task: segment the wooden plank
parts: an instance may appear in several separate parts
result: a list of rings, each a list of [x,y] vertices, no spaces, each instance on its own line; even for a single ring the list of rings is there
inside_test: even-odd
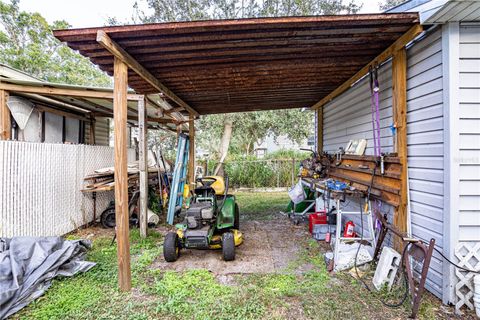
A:
[[[399,38],[389,47],[364,67],[348,80],[338,87],[328,95],[324,98],[311,107],[311,109],[317,109],[323,106],[347,90],[355,83],[368,73],[370,67],[380,64],[392,56],[396,52],[403,48],[418,35],[423,32],[423,28],[419,23],[411,28],[403,35]]]
[[[60,96],[67,96],[89,98],[106,99],[110,100],[114,98],[114,93],[110,91],[94,91],[86,89],[77,89],[61,88],[33,86],[16,84],[12,84],[3,82],[0,82],[0,90],[3,90],[17,92],[39,94],[43,95]],[[143,96],[135,94],[127,94],[127,99],[133,101],[137,101]]]
[[[190,187],[194,187],[195,185],[195,137],[194,116],[190,114],[189,123],[189,153],[188,174],[188,182],[190,183]]]
[[[95,145],[96,141],[95,136],[96,138],[95,129],[95,125],[96,121],[94,116],[92,114],[90,119],[89,134],[89,144],[91,145]]]
[[[8,97],[8,92],[4,90],[0,90],[0,140],[7,140],[11,139],[11,116],[10,111],[7,105]]]
[[[90,118],[87,117],[88,113],[84,116],[64,111],[49,107],[50,106],[44,106],[46,105],[35,103],[35,107],[38,111],[45,112],[49,112],[63,117],[75,119],[83,121],[90,121]]]
[[[323,152],[323,106],[316,110],[317,122],[317,152],[320,156]]]
[[[147,143],[147,132],[146,119],[145,100],[138,100],[138,110],[139,148],[139,173],[140,195],[139,199],[140,203],[140,215],[140,235],[142,238],[146,238],[148,230],[147,231],[148,218],[147,214],[148,206],[147,208],[148,200],[148,187],[147,170],[148,166],[147,161],[148,156]]]
[[[115,201],[116,223],[117,247],[118,271],[118,276],[119,286],[122,291],[131,291],[130,245],[129,242],[129,223],[128,200],[128,182],[127,159],[127,104],[128,70],[127,65],[119,59],[115,59],[114,64],[114,141],[115,160],[114,162],[115,182]]]
[[[407,203],[407,120],[407,72],[407,60],[406,49],[404,48],[394,53],[392,64],[392,77],[393,103],[394,125],[396,129],[395,144],[400,162],[402,166],[400,185],[400,200],[399,205],[395,210],[393,224],[400,232],[407,232],[407,216],[408,212]],[[402,243],[397,240],[394,245],[399,252],[402,248]]]
[[[109,37],[105,31],[100,30],[97,32],[97,36],[96,40],[116,58],[122,60],[129,67],[156,89],[163,93],[172,100],[178,105],[184,108],[190,113],[194,114],[196,116],[200,115],[196,111],[164,85],[120,46]]]

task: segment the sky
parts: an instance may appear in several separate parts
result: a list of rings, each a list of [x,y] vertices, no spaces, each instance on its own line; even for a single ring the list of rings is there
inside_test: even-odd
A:
[[[56,20],[65,20],[71,24],[75,28],[100,26],[105,24],[108,17],[116,17],[120,21],[128,21],[132,15],[133,11],[132,7],[136,0],[83,0],[79,1],[67,0],[20,0],[20,8],[25,11],[32,12],[38,12],[50,23]],[[363,2],[363,7],[360,13],[371,13],[378,12],[378,2],[381,0],[358,0],[358,2]],[[141,4],[145,1],[137,1]],[[146,10],[146,7],[140,9]]]

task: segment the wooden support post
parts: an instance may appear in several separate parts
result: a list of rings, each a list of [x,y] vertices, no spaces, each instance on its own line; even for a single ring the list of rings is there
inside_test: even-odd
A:
[[[8,92],[4,90],[0,90],[0,140],[7,140],[11,139],[11,116],[10,111],[7,105],[8,97]]]
[[[190,114],[189,123],[189,153],[188,174],[188,180],[190,184],[190,188],[195,186],[195,135],[194,120],[194,116]]]
[[[118,279],[121,291],[130,291],[131,287],[130,253],[129,234],[128,190],[127,153],[127,84],[128,70],[127,65],[115,57],[114,64],[114,147],[115,159],[114,166],[115,188],[115,209],[117,244],[118,270]]]
[[[393,109],[394,125],[396,128],[396,137],[395,137],[398,156],[402,165],[399,206],[395,209],[394,220],[394,224],[399,231],[403,232],[407,231],[408,199],[407,190],[407,172],[408,168],[407,157],[407,102],[406,98],[407,66],[407,60],[406,49],[402,48],[394,53],[393,57],[392,66]],[[397,250],[403,249],[401,241],[397,241],[393,244]]]
[[[317,130],[316,135],[317,133],[317,152],[320,156],[323,152],[323,106],[320,107],[320,108],[316,110],[316,114]]]
[[[95,145],[96,141],[95,140],[95,123],[96,121],[94,116],[92,114],[90,119],[89,134],[89,144],[91,145]]]
[[[139,135],[138,139],[139,147],[139,172],[140,194],[140,236],[144,239],[147,235],[147,229],[148,219],[147,214],[148,206],[147,208],[148,200],[148,167],[147,160],[148,156],[147,141],[147,127],[146,122],[145,99],[138,100],[138,123]]]

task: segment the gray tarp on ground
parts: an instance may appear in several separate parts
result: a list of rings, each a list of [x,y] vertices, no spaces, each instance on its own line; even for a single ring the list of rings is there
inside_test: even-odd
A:
[[[90,241],[81,240],[69,241],[59,237],[16,237],[12,238],[0,238],[0,319],[3,319],[16,312],[43,294],[49,287],[53,278],[58,275],[67,276],[72,276],[80,271],[85,272],[95,265],[95,263],[83,261],[87,250],[91,245]]]

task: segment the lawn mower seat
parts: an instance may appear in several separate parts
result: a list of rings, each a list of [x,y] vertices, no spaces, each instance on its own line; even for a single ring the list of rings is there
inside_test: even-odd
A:
[[[206,176],[202,178],[208,181],[209,178],[211,178],[213,182],[207,186],[210,187],[214,190],[215,195],[220,196],[218,195],[223,195],[225,192],[225,182],[223,177],[221,176]],[[198,188],[203,188],[201,187],[200,187]]]

